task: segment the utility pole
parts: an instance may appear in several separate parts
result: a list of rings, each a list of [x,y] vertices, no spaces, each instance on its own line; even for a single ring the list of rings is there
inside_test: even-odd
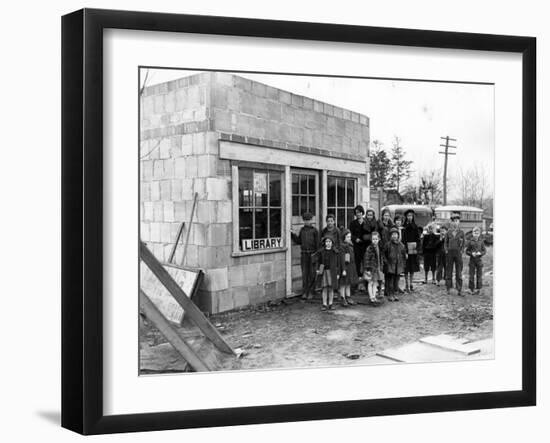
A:
[[[444,137],[439,137],[443,140],[445,140],[445,144],[440,144],[440,146],[445,148],[445,152],[438,152],[445,156],[444,162],[443,185],[443,205],[447,205],[447,174],[448,156],[457,154],[453,152],[449,152],[449,148],[456,149],[456,146],[449,145],[449,141],[453,141],[456,142],[457,140],[449,137],[448,135]]]

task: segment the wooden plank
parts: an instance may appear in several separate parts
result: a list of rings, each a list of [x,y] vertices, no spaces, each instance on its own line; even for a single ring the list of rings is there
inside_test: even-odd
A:
[[[232,164],[231,170],[232,172],[232,216],[233,224],[232,222],[233,232],[233,252],[240,252],[239,241],[239,222],[238,224],[239,216],[239,179],[238,166]]]
[[[480,348],[474,345],[470,344],[463,344],[458,341],[450,340],[444,337],[436,336],[431,336],[420,339],[420,342],[427,344],[445,349],[451,351],[460,353],[466,355],[471,355],[480,352]]]
[[[265,147],[263,146],[259,150],[257,146],[227,141],[220,141],[220,158],[225,159],[245,161],[258,162],[265,164],[290,165],[297,168],[304,168],[322,170],[324,169],[337,172],[346,172],[363,175],[367,173],[367,161],[363,161],[344,159],[274,148]]]
[[[189,242],[190,233],[192,228],[192,224],[196,207],[197,202],[198,194],[199,193],[195,192],[193,202],[191,213],[190,217],[189,224],[186,235],[186,239],[184,245],[183,253],[181,263],[182,266],[185,266],[185,262],[187,250]]]
[[[178,230],[178,232],[173,246],[168,260],[168,263],[173,263],[173,261],[177,247],[181,237],[185,223],[186,222],[182,222]]]
[[[195,371],[210,371],[209,367],[204,363],[191,347],[188,346],[184,339],[181,338],[176,331],[164,317],[145,293],[144,291],[140,289],[140,308],[146,316],[159,330],[167,340],[180,354]]]
[[[469,359],[470,357],[460,353],[450,350],[420,342],[413,342],[399,347],[387,349],[377,353],[377,355],[399,362],[415,363],[424,362],[437,362],[456,361]]]
[[[143,242],[140,242],[140,257],[157,277],[160,281],[186,312],[186,316],[192,320],[198,328],[202,331],[204,335],[212,341],[218,349],[227,353],[234,354],[233,350],[225,341],[217,330],[202,313],[199,309],[187,296],[180,286],[174,280]]]

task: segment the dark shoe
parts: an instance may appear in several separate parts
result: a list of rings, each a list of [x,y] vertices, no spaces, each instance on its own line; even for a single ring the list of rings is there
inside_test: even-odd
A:
[[[394,300],[392,301],[396,302],[399,301],[399,298],[394,296]]]
[[[458,290],[457,295],[458,296],[463,297],[464,295],[461,290]]]
[[[412,285],[410,285],[409,291],[412,292],[414,292],[414,289]]]
[[[326,311],[328,309],[327,305],[322,305],[321,307],[321,311]]]
[[[347,301],[348,304],[351,305],[356,305],[356,302],[350,298],[348,298]]]
[[[398,293],[400,294],[404,294],[404,290],[400,288],[398,288]]]
[[[334,310],[336,308],[331,304],[329,305],[328,306],[329,311],[330,310]]]
[[[348,303],[345,298],[344,298],[341,303],[343,307],[347,307],[348,305]]]

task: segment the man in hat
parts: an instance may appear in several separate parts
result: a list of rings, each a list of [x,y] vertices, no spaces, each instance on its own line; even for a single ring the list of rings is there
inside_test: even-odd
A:
[[[456,212],[451,215],[451,220],[450,227],[444,239],[444,247],[446,255],[446,283],[447,293],[449,294],[452,287],[453,266],[454,267],[455,273],[456,288],[459,296],[462,296],[462,275],[463,263],[462,256],[465,245],[465,234],[460,228],[460,214]]]

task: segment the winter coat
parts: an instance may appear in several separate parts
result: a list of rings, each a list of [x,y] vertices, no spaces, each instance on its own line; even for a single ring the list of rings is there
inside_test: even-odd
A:
[[[471,239],[467,242],[465,252],[472,260],[476,261],[480,261],[482,257],[486,254],[486,249],[483,241],[480,236],[479,240]],[[472,253],[481,253],[481,255],[472,256]]]
[[[451,228],[447,233],[444,242],[445,251],[447,252],[451,250],[458,250],[461,254],[463,251],[466,243],[465,239],[465,235],[463,231],[459,228],[455,230]]]
[[[396,241],[398,242],[389,241],[383,251],[384,267],[388,273],[398,275],[403,273],[407,256],[406,255],[405,247],[402,242]]]
[[[438,235],[433,233],[428,233],[423,237],[422,242],[422,251],[425,253],[436,253],[440,245],[440,240]]]
[[[374,272],[378,271],[382,272],[383,264],[384,263],[382,255],[382,249],[379,243],[378,248],[377,249],[373,243],[367,249],[364,256],[364,271]]]
[[[298,235],[291,233],[292,240],[296,243],[300,245],[302,252],[307,253],[311,253],[316,251],[320,246],[320,242],[318,230],[312,226],[303,226],[300,231]]]
[[[381,239],[380,243],[384,248],[391,239],[390,236],[390,230],[393,226],[394,228],[394,223],[389,219],[387,224],[384,224],[382,220],[379,220],[378,225],[378,231],[380,234]]]
[[[324,270],[330,269],[333,290],[338,288],[338,278],[340,277],[342,266],[341,254],[339,250],[333,247],[330,249],[324,248],[318,252],[318,257],[317,264],[319,267],[322,263],[324,266]]]
[[[354,249],[353,245],[343,242],[340,248],[341,258],[341,269],[346,271],[346,276],[342,276],[340,279],[341,284],[351,285],[352,286],[356,285],[358,281],[358,277],[357,273],[355,260]],[[346,261],[346,254],[348,255],[350,261]]]
[[[370,221],[365,218],[365,222],[363,226],[364,233],[363,238],[369,246],[372,242],[371,240],[372,238],[372,233],[380,231],[379,230],[379,224],[374,217],[371,221],[370,219]]]
[[[408,243],[416,243],[417,251],[420,246],[420,234],[419,230],[417,226],[414,221],[406,224],[402,232],[402,242],[407,249],[408,253]]]

